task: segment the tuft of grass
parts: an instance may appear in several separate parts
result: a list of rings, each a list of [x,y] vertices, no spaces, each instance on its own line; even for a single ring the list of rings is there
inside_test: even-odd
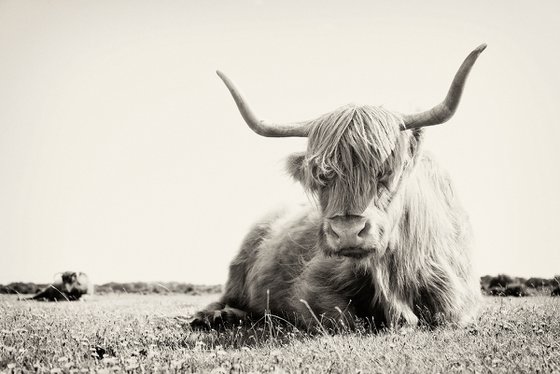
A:
[[[122,295],[92,296],[85,302],[43,303],[18,301],[17,296],[0,296],[0,372],[36,372],[59,373],[94,372],[101,373],[124,372],[211,372],[218,373],[285,372],[303,373],[314,372],[463,372],[467,371],[504,373],[515,372],[560,372],[560,298],[534,297],[528,299],[508,298],[485,298],[477,324],[467,328],[407,329],[374,333],[371,329],[339,330],[337,334],[328,333],[309,334],[268,313],[256,323],[220,331],[200,332],[190,330],[187,317],[216,297],[216,295]]]

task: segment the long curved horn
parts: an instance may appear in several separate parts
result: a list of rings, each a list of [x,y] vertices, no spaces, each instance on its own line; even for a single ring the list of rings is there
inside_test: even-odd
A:
[[[225,74],[220,71],[216,71],[217,74],[228,88],[242,116],[249,127],[255,132],[260,135],[268,137],[307,137],[309,132],[309,126],[307,126],[307,122],[302,122],[286,124],[276,124],[263,121],[256,116],[249,107],[233,83]]]
[[[444,101],[427,111],[415,114],[403,116],[404,130],[442,124],[451,118],[455,112],[457,108],[462,94],[466,79],[472,67],[480,54],[488,45],[482,44],[470,53],[461,65],[454,78],[450,88]]]

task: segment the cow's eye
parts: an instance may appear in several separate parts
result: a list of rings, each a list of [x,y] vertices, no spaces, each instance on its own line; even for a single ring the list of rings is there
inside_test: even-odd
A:
[[[376,177],[377,184],[378,188],[387,188],[387,179],[385,175],[381,173],[379,173]]]
[[[385,189],[388,190],[388,182],[385,180],[380,180],[378,184],[379,188]]]
[[[317,178],[321,185],[325,186],[331,183],[334,178],[334,172],[326,172],[328,173],[323,173],[317,174]]]

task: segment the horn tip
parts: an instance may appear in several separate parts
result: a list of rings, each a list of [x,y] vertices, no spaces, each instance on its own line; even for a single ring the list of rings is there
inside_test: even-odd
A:
[[[487,47],[487,45],[488,44],[484,43],[480,45],[475,49],[475,52],[480,53],[484,51]]]
[[[229,87],[230,83],[228,78],[222,71],[218,70],[216,70],[216,73],[221,80]]]

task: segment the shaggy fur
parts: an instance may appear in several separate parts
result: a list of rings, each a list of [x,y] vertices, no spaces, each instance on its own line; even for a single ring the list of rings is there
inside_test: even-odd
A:
[[[293,155],[288,160],[288,170],[319,202],[291,212],[280,212],[263,219],[248,234],[230,268],[229,279],[222,299],[198,313],[193,321],[194,327],[215,325],[224,321],[232,322],[269,311],[305,327],[317,324],[308,307],[300,300],[306,300],[312,311],[326,324],[342,323],[351,325],[355,317],[372,319],[378,325],[395,326],[401,323],[412,325],[424,322],[432,326],[445,322],[464,325],[475,317],[480,290],[470,262],[471,232],[467,217],[460,205],[447,175],[421,147],[422,130],[401,131],[402,121],[400,116],[378,107],[349,105],[316,119],[312,124],[306,153]],[[326,223],[331,216],[366,216],[375,249],[371,256],[361,259],[336,256],[325,239]]]
[[[398,156],[404,152],[407,157],[407,137],[400,137],[401,117],[379,107],[350,104],[315,120],[311,127],[306,158],[304,166],[305,175],[302,181],[308,190],[328,191],[329,197],[323,203],[323,213],[327,216],[350,214],[359,214],[365,210],[379,189],[379,184],[393,181],[395,172],[403,168],[402,161]],[[379,198],[374,203],[379,203]]]

